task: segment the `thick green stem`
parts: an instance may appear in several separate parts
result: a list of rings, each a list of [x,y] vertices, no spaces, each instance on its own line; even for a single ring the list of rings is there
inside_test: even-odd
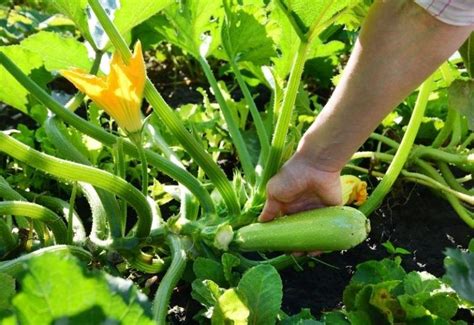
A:
[[[149,79],[147,79],[145,85],[144,93],[145,97],[154,109],[154,113],[161,119],[196,162],[206,173],[221,194],[229,210],[230,214],[238,215],[240,212],[240,206],[230,183],[225,174],[213,160],[211,156],[204,150],[199,142],[187,131],[182,122],[174,112],[167,104]],[[88,2],[111,41],[126,63],[130,59],[131,53],[127,44],[118,31],[100,4],[98,0],[88,0]],[[171,164],[174,174],[185,172]],[[194,193],[195,187],[186,186]]]
[[[73,243],[74,231],[73,226],[74,212],[74,208],[76,199],[77,191],[78,184],[74,182],[70,198],[69,205],[71,207],[68,214],[67,219],[68,223],[67,232],[67,244],[71,244]]]
[[[454,109],[448,107],[448,111],[444,126],[443,127],[434,140],[431,147],[437,148],[443,145],[453,131],[455,127],[456,121],[459,117],[459,113]],[[445,62],[445,63],[441,65],[440,70],[446,83],[448,87],[454,80],[454,76],[450,70],[449,63]]]
[[[140,134],[132,134],[134,135],[129,135],[129,137],[135,145],[139,154],[139,157],[141,165],[141,174],[142,180],[141,178],[142,186],[142,194],[146,196],[148,195],[148,164],[144,148],[143,147],[143,136]]]
[[[297,95],[308,52],[311,44],[305,42],[301,42],[293,64],[283,101],[280,114],[279,114],[268,158],[264,167],[264,172],[258,188],[258,195],[263,195],[268,180],[274,175],[281,165],[282,156],[286,137],[291,119],[295,102]]]
[[[410,172],[402,170],[401,174],[405,177],[404,178],[410,181],[419,183],[432,188],[440,191],[446,194],[450,194],[463,201],[471,205],[474,205],[474,196],[453,189],[448,186],[444,183],[438,182],[440,181],[435,180],[428,176],[423,174]]]
[[[65,108],[57,102],[18,68],[4,53],[0,52],[0,62],[10,74],[38,100],[53,112],[66,122],[70,124],[83,133],[88,135],[104,144],[108,146],[112,146],[117,142],[117,137],[94,125],[84,120]],[[176,167],[175,165],[159,155],[147,150],[147,159],[151,164],[180,183],[186,186],[199,200],[205,211],[214,211],[214,204],[209,194],[198,180],[185,170]],[[124,151],[131,156],[138,157],[138,153],[134,145],[129,142],[124,142]],[[230,192],[233,193],[232,189],[223,172],[220,170],[223,176],[223,179],[227,185]],[[147,80],[148,88],[153,87],[150,81]],[[209,156],[209,160],[215,165],[214,161]],[[235,202],[237,205],[237,198]]]
[[[398,149],[399,145],[399,143],[398,142],[387,137],[383,135],[376,133],[372,133],[370,136],[370,138],[381,142],[391,147],[391,148]]]
[[[5,273],[11,276],[15,277],[24,272],[24,263],[25,263],[34,258],[45,255],[51,254],[58,255],[56,254],[66,255],[71,254],[81,259],[81,260],[88,261],[92,260],[92,254],[85,250],[77,246],[59,245],[43,248],[9,261],[4,262],[0,262],[0,273]]]
[[[0,203],[0,215],[18,215],[42,221],[50,228],[54,235],[56,243],[61,244],[65,244],[67,241],[67,230],[66,226],[60,217],[50,210],[40,205],[28,202],[20,201],[4,201]]]
[[[230,62],[232,70],[236,78],[240,88],[243,94],[252,116],[259,140],[260,145],[261,149],[261,158],[264,162],[267,159],[270,146],[270,141],[261,117],[259,113],[258,109],[247,85],[244,80],[239,68],[236,62],[231,58]]]
[[[467,195],[470,195],[469,191],[466,189],[457,181],[448,164],[442,161],[438,162],[438,166],[445,180],[450,187],[455,190],[459,192],[463,193]],[[470,204],[474,206],[474,196],[473,199],[473,203]]]
[[[451,139],[447,147],[454,147],[458,145],[461,142],[462,138],[462,120],[461,116],[457,111],[453,122]]]
[[[2,217],[0,217],[0,240],[2,241],[7,252],[16,247],[17,243],[17,242],[11,231],[11,230],[10,226],[6,223]]]
[[[3,198],[4,200],[15,201],[20,201],[25,200],[23,196],[13,189],[7,181],[0,175],[0,198]],[[21,228],[25,229],[29,228],[29,223],[25,218],[20,216],[16,216],[15,218],[18,226]]]
[[[181,161],[174,151],[171,150],[169,145],[165,141],[157,128],[150,124],[146,125],[148,133],[150,133],[151,137],[152,144],[156,145],[159,151],[169,160],[173,163],[179,168],[185,169],[185,168]],[[198,203],[186,187],[180,184],[180,213],[181,217],[191,220],[195,220],[197,218],[199,207]],[[213,214],[213,211],[207,211],[205,212]]]
[[[448,186],[426,175],[418,173],[410,172],[406,170],[402,170],[400,175],[403,175],[403,179],[407,181],[424,185],[433,189],[441,191],[444,193],[452,194],[457,198],[467,203],[474,204],[474,197],[469,193],[464,193],[461,191],[454,190]],[[346,164],[344,168],[349,168],[357,171],[378,177],[384,177],[385,174],[367,169],[362,167],[350,164]]]
[[[452,194],[448,193],[444,193],[445,197],[459,216],[469,227],[474,228],[474,217],[473,213],[467,210],[461,203],[459,199]],[[416,159],[415,162],[418,167],[426,174],[440,183],[444,185],[448,185],[447,184],[443,177],[439,174],[437,170],[429,164],[420,159]]]
[[[159,325],[165,325],[169,306],[169,301],[173,290],[183,273],[186,266],[186,261],[187,259],[185,250],[182,241],[177,235],[169,234],[168,239],[169,246],[171,251],[172,259],[171,265],[162,279],[159,286],[154,299],[152,313],[153,311],[153,320]]]
[[[103,237],[99,233],[104,234],[110,232],[113,238],[118,238],[123,236],[123,231],[120,226],[121,221],[119,217],[119,209],[117,201],[114,195],[101,189],[96,189],[87,183],[79,182],[80,189],[86,196],[91,206],[93,220],[92,237]],[[63,124],[57,116],[49,116],[45,123],[45,127],[46,133],[49,139],[54,145],[60,154],[67,159],[79,163],[83,165],[92,166],[90,162],[74,145],[69,138]],[[109,225],[106,224],[107,220]]]
[[[289,267],[299,263],[307,260],[308,258],[307,256],[303,256],[297,257],[290,255],[281,255],[273,258],[262,260],[253,260],[246,258],[240,254],[237,254],[237,256],[240,260],[240,264],[239,267],[245,270],[258,265],[264,264],[268,264],[274,266],[278,270],[282,270]]]
[[[126,168],[125,157],[123,150],[123,138],[118,138],[116,144],[113,148],[113,152],[115,171],[116,175],[121,178],[125,179],[126,172]],[[120,208],[121,221],[122,229],[122,233],[125,233],[127,214],[127,202],[124,200],[120,200],[119,204]]]
[[[201,145],[184,127],[182,123],[173,112],[152,84],[150,80],[147,80],[145,90],[146,99],[153,105],[155,114],[158,114],[161,119],[172,132],[187,151],[195,160],[198,165],[202,168],[221,194],[230,214],[236,215],[240,214],[240,206],[238,202],[237,197],[231,185],[223,171],[217,165],[209,154],[203,150]],[[192,192],[193,188],[187,186]],[[169,109],[169,115],[165,114]],[[204,208],[206,206],[201,202]],[[176,169],[176,166],[172,166]],[[204,202],[208,205],[208,202]]]
[[[379,206],[399,175],[409,155],[421,123],[428,101],[428,99],[433,87],[433,78],[431,75],[422,85],[409,123],[405,134],[398,149],[396,154],[385,175],[368,199],[359,209],[361,211],[366,215],[370,214]]]
[[[468,148],[468,147],[474,140],[474,133],[471,133],[465,140],[461,145],[459,148],[461,150],[466,149],[464,148]]]
[[[440,161],[454,164],[460,166],[464,166],[468,168],[474,168],[474,160],[467,154],[458,154],[447,152],[442,149],[433,148],[431,147],[427,147],[419,145],[413,150],[411,159],[420,158],[429,158],[435,161]]]
[[[350,160],[360,159],[364,158],[368,158],[374,160],[379,160],[387,162],[391,162],[393,160],[394,156],[390,154],[378,152],[368,151],[360,151],[362,152],[357,152],[353,154]]]
[[[86,236],[85,230],[81,220],[77,212],[66,202],[58,198],[49,196],[42,195],[28,191],[22,191],[21,194],[23,196],[28,200],[46,207],[50,209],[56,213],[62,215],[65,220],[67,220],[71,212],[73,217],[72,225],[74,233],[74,242],[77,244],[81,244],[85,242]]]
[[[205,57],[200,56],[198,60],[206,76],[217,101],[220,107],[229,131],[229,133],[236,148],[244,173],[252,184],[255,180],[255,171],[248,150],[241,133],[226,101],[217,83],[217,81]]]
[[[0,132],[0,151],[4,152],[18,160],[58,177],[73,181],[80,181],[88,183],[116,194],[129,202],[135,209],[138,215],[137,229],[136,236],[140,238],[144,238],[149,234],[152,218],[150,207],[145,197],[131,185],[122,179],[105,171],[95,168],[56,158],[37,151],[27,146],[2,132]]]

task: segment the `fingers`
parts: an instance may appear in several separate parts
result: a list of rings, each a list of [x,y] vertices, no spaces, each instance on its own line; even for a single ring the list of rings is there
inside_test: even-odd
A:
[[[281,205],[276,201],[270,198],[269,197],[265,203],[264,207],[258,219],[259,222],[266,222],[272,220],[277,217],[282,213],[281,209]]]

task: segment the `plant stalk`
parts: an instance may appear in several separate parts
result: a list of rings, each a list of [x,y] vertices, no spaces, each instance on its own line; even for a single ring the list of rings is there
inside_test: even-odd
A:
[[[88,135],[102,143],[108,146],[112,146],[117,142],[117,137],[94,125],[76,115],[65,108],[57,102],[18,68],[4,53],[0,52],[0,62],[10,74],[38,100],[63,120],[70,124],[83,133]],[[150,163],[161,171],[185,186],[197,197],[205,211],[215,212],[214,204],[209,194],[198,180],[188,172],[183,169],[177,168],[174,164],[157,154],[147,150],[147,158]],[[131,156],[138,157],[137,151],[134,145],[129,142],[124,142],[124,151]],[[153,87],[150,81],[147,80],[148,88]],[[233,193],[231,186],[227,183],[229,192]],[[210,157],[211,164],[215,164]],[[229,183],[224,175],[225,182]],[[238,204],[236,198],[234,203]]]
[[[221,110],[225,120],[232,140],[236,148],[244,173],[252,184],[255,182],[255,171],[248,150],[241,133],[226,101],[217,83],[217,81],[205,57],[200,56],[198,60],[205,74]]]
[[[261,158],[264,162],[267,159],[270,146],[270,141],[261,117],[259,113],[258,109],[247,85],[244,80],[239,68],[236,62],[232,58],[230,61],[231,67],[233,72],[236,77],[237,81],[246,101],[253,119],[259,140],[261,151]]]
[[[153,320],[159,325],[165,325],[169,306],[169,301],[173,290],[183,273],[186,266],[186,261],[187,259],[185,250],[181,240],[176,234],[168,234],[168,241],[171,252],[172,258],[171,265],[162,279],[159,286],[154,299],[152,311],[153,315]]]
[[[28,202],[20,201],[2,201],[0,204],[0,215],[19,215],[41,221],[45,223],[49,227],[53,233],[57,244],[65,244],[68,239],[67,230],[66,226],[61,218],[52,211],[40,205]]]
[[[105,171],[99,169],[60,159],[37,151],[27,146],[2,132],[0,132],[0,151],[4,152],[18,160],[58,177],[73,181],[82,181],[117,194],[131,204],[137,212],[138,218],[136,236],[140,238],[144,238],[149,234],[152,218],[150,207],[145,197],[137,190],[133,186],[122,179]]]
[[[269,154],[265,165],[263,175],[261,181],[258,186],[258,196],[263,196],[267,182],[276,172],[280,168],[285,141],[292,115],[294,105],[297,95],[308,52],[311,44],[305,42],[301,42],[294,61],[285,93],[283,102],[275,129]]]
[[[394,157],[385,175],[368,199],[359,209],[362,212],[367,216],[371,214],[381,203],[390,190],[395,181],[399,175],[409,155],[424,115],[428,100],[433,87],[433,76],[430,76],[422,85],[409,123],[406,132]]]
[[[238,215],[240,212],[240,206],[230,183],[225,174],[213,160],[211,156],[206,152],[198,142],[185,128],[182,122],[164,100],[150,80],[147,78],[145,85],[144,93],[145,97],[154,109],[154,113],[158,115],[161,119],[196,162],[207,174],[221,194],[229,210],[230,214]],[[87,0],[90,6],[96,15],[103,28],[114,46],[125,62],[129,61],[131,54],[127,44],[100,4],[98,0]],[[173,165],[173,170],[176,171],[176,166]]]

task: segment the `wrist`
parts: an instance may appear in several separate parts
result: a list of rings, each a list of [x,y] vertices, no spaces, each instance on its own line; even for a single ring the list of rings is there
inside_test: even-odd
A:
[[[307,141],[304,136],[300,142],[298,147],[292,158],[293,159],[304,162],[308,165],[318,170],[330,173],[340,173],[344,166],[346,162],[336,155],[338,153],[333,149],[336,147],[332,146],[327,147],[323,145],[317,145],[311,144],[311,141]]]

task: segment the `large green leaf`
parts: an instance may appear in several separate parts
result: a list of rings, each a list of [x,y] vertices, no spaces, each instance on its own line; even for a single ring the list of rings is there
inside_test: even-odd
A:
[[[239,293],[245,296],[250,312],[248,320],[248,324],[262,325],[267,324],[274,324],[277,314],[280,309],[282,301],[282,282],[278,273],[274,267],[270,265],[260,265],[248,270],[242,277],[237,288]]]
[[[175,2],[174,0],[142,0],[138,1],[134,0],[120,0],[121,4],[119,10],[116,11],[114,22],[118,29],[122,35],[128,32],[135,26],[143,22],[152,16],[156,14]]]
[[[213,313],[212,318],[212,324],[218,325],[225,324],[244,325],[248,324],[249,310],[242,298],[234,288],[226,290],[219,298],[218,302]]]
[[[92,42],[92,38],[88,28],[87,17],[85,10],[87,4],[87,0],[77,0],[73,1],[67,0],[45,0],[45,2],[49,7],[71,19],[75,24],[77,28],[86,39],[90,42]]]
[[[474,132],[474,79],[469,80],[455,80],[450,86],[448,90],[448,108],[456,110],[467,118],[468,125],[470,130]]]
[[[459,52],[461,55],[464,63],[468,72],[472,79],[473,77],[474,79],[474,33],[471,33],[470,37],[464,43],[459,50]]]
[[[206,279],[211,280],[222,286],[225,285],[226,281],[222,265],[218,262],[214,260],[207,258],[202,257],[198,257],[193,264],[193,271],[197,279]]]
[[[77,259],[71,256],[62,257],[51,254],[32,259],[24,265],[25,272],[20,281],[21,285],[21,290],[12,301],[20,323],[29,324],[51,324],[58,321],[66,324],[89,324],[112,323],[135,324],[153,324],[148,314],[150,308],[144,308],[147,304],[145,296],[139,293],[130,281],[112,277],[100,272],[88,272],[79,263]]]
[[[451,285],[456,291],[459,296],[474,303],[474,252],[463,252],[457,249],[448,248],[445,252],[447,256],[444,261],[447,276],[451,282]]]
[[[276,74],[281,79],[285,79],[289,73],[298,49],[298,47],[300,40],[297,34],[293,28],[288,18],[280,7],[275,7],[271,12],[270,19],[271,17],[272,25],[279,26],[269,34],[273,39],[275,44],[277,44],[280,54],[278,57],[272,57]],[[312,43],[308,55],[307,60],[318,58],[327,57],[335,54],[344,49],[344,43],[337,41],[331,41],[327,43],[323,43],[319,38],[315,38]]]
[[[191,294],[194,299],[199,302],[204,306],[208,308],[214,307],[217,303],[220,296],[225,290],[220,288],[217,284],[211,280],[207,280],[195,279],[192,284],[192,290]]]
[[[222,28],[221,37],[226,52],[230,60],[238,61],[242,62],[246,61],[251,62],[257,65],[262,65],[269,64],[270,58],[276,56],[276,51],[273,41],[268,35],[265,24],[268,19],[266,17],[266,11],[262,8],[255,6],[247,5],[242,7],[232,6],[226,6],[226,18]]]
[[[0,273],[0,312],[4,310],[9,309],[11,306],[10,301],[13,296],[15,293],[15,279],[8,275],[9,274]]]
[[[223,12],[220,1],[196,0],[182,0],[166,8],[165,13],[166,19],[162,20],[160,25],[155,26],[157,31],[164,35],[167,41],[181,48],[196,57],[209,54],[215,49],[220,42],[220,36],[218,32],[220,17],[222,17]],[[210,40],[206,35],[210,36],[212,41],[210,44],[204,45],[201,51],[201,46]],[[207,45],[210,48],[206,49]]]
[[[341,12],[357,2],[353,0],[277,0],[277,1],[283,9],[285,13],[292,22],[292,24],[299,36],[306,35],[311,29],[323,27],[336,13]]]
[[[171,0],[162,0],[158,1],[154,0],[143,0],[139,1],[131,0],[117,0],[118,4],[118,8],[114,14],[114,22],[120,33],[123,35],[129,32],[134,27],[157,13],[175,1]],[[74,21],[81,34],[91,43],[93,43],[93,39],[89,30],[88,21],[86,12],[87,4],[87,0],[79,0],[75,1],[65,0],[46,0],[55,10],[67,16]]]
[[[43,60],[45,67],[48,71],[52,71],[62,69],[66,69],[72,67],[83,68],[81,69],[89,70],[92,64],[88,57],[87,50],[84,44],[71,37],[64,37],[55,33],[42,31],[33,35],[21,42],[22,47],[38,55]]]
[[[0,65],[0,80],[2,81],[2,85],[0,88],[0,101],[18,109],[24,113],[28,113],[28,93],[26,89],[17,82],[15,78],[8,73],[4,67]],[[2,52],[18,66],[25,74],[30,75],[33,70],[38,69],[43,65],[42,59],[36,54],[28,50],[23,48],[19,45],[12,45],[14,46],[1,47],[0,50]]]
[[[350,282],[352,284],[375,284],[386,281],[401,280],[405,277],[406,273],[402,267],[401,267],[399,262],[389,259],[384,259],[380,261],[371,260],[364,262],[356,266],[356,271]]]

